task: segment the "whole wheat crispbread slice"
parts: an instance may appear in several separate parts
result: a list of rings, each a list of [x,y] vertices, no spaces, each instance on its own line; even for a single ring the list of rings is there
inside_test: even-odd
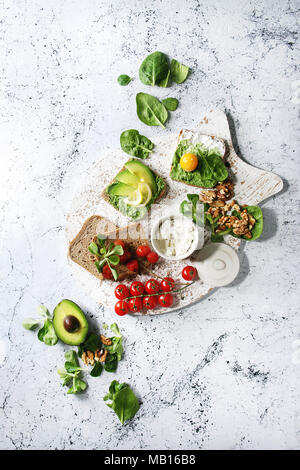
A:
[[[218,142],[223,149],[220,156],[223,160],[225,160],[228,150],[227,145],[224,139],[212,135],[208,135],[215,141]],[[177,147],[181,141],[185,139],[190,138],[193,136],[193,131],[186,129],[182,129],[179,133],[177,140]],[[172,176],[171,180],[177,181],[186,185],[198,188],[201,190],[210,191],[208,190],[213,190],[213,188],[204,188],[200,186],[194,185],[185,181],[178,179],[174,179]],[[173,162],[172,161],[170,172],[171,174],[172,168]],[[208,134],[201,133],[201,135],[205,136]]]
[[[68,253],[70,259],[81,266],[93,275],[99,279],[103,279],[102,273],[99,273],[95,265],[92,254],[89,252],[88,247],[96,235],[100,233],[106,236],[107,242],[112,241],[115,239],[122,239],[133,256],[138,245],[143,244],[148,244],[148,241],[145,236],[142,227],[140,223],[132,224],[126,227],[119,228],[114,224],[104,217],[95,215],[87,219],[78,233],[70,243]],[[115,267],[118,273],[118,280],[122,280],[126,278],[130,278],[136,276],[136,273],[129,270],[125,265],[120,264]]]

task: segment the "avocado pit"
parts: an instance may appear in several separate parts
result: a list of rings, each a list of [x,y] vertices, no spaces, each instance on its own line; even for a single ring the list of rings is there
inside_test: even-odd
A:
[[[80,324],[78,320],[75,316],[71,315],[67,315],[64,319],[63,324],[66,331],[70,333],[73,333],[80,328]]]

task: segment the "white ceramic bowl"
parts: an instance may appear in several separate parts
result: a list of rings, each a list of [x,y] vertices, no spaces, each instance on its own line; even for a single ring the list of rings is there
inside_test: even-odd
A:
[[[200,242],[199,231],[198,227],[189,219],[181,215],[171,214],[159,219],[155,222],[152,228],[151,233],[151,241],[153,249],[157,252],[158,255],[165,259],[170,260],[180,260],[185,259],[192,255],[194,251],[202,247],[203,243],[198,243]],[[194,232],[193,235],[193,241],[191,246],[189,250],[182,255],[174,256],[169,256],[162,252],[157,242],[158,238],[157,239],[157,234],[159,230],[160,225],[165,221],[169,220],[171,218],[179,218],[182,223],[182,231],[183,229],[191,226]]]

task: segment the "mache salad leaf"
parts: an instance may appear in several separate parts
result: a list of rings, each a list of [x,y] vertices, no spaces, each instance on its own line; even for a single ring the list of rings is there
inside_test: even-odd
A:
[[[124,424],[124,422],[133,418],[139,409],[140,405],[138,400],[131,388],[125,383],[120,383],[115,380],[110,383],[109,391],[104,397],[105,402],[110,399],[111,403],[107,403],[107,406],[114,410],[118,417],[121,423]]]

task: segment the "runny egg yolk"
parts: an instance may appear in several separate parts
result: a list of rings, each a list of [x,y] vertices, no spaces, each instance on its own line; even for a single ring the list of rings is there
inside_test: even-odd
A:
[[[185,153],[180,159],[180,164],[183,170],[190,172],[194,171],[197,167],[198,163],[198,159],[196,155],[192,153]]]

